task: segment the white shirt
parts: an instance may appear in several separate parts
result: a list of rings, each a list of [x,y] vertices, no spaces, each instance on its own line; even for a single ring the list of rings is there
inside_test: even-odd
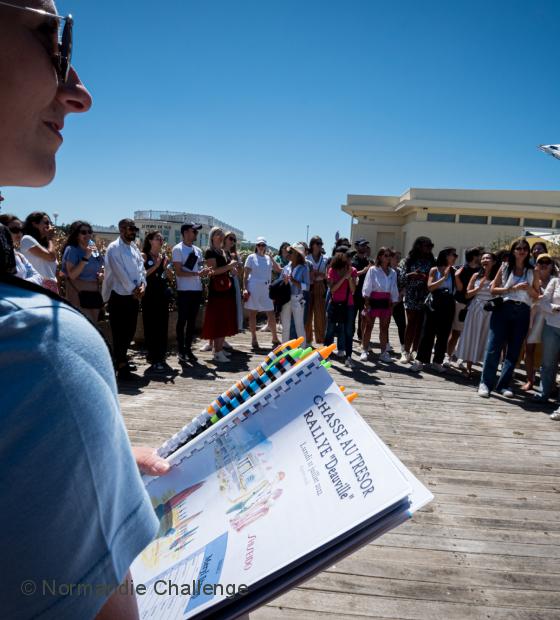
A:
[[[544,314],[545,322],[552,327],[560,328],[560,279],[557,277],[553,277],[548,284],[545,290],[544,295],[540,303],[540,308]]]
[[[252,280],[256,282],[270,282],[272,270],[272,259],[267,255],[262,256],[255,253],[248,255],[245,264],[245,268],[249,268],[251,271],[247,279],[248,284]]]
[[[38,273],[44,278],[48,280],[56,280],[57,260],[47,260],[31,253],[30,250],[35,247],[39,247],[45,249],[35,238],[30,235],[24,235],[20,243],[20,251],[27,259]]]
[[[43,278],[34,268],[24,255],[16,250],[14,251],[16,263],[16,276],[20,278],[34,283],[41,286]]]
[[[513,272],[508,274],[508,269],[505,265],[502,271],[502,287],[507,288],[523,282],[527,282],[529,286],[532,286],[533,280],[533,269],[525,269],[522,276],[515,276]],[[527,290],[516,290],[514,291],[508,291],[503,297],[504,301],[515,301],[522,302],[532,307],[533,301]]]
[[[390,293],[392,302],[395,303],[399,301],[399,296],[397,286],[397,274],[395,270],[390,267],[387,275],[381,267],[373,266],[368,270],[366,274],[362,291],[363,298],[368,298],[372,293],[377,292]]]
[[[181,263],[183,272],[190,272],[192,273],[201,271],[203,260],[203,255],[202,251],[199,247],[192,245],[187,245],[183,241],[172,248],[172,261]],[[199,275],[189,277],[176,277],[177,291],[202,291],[202,283]],[[192,252],[196,253],[197,261],[192,269],[184,268],[184,263]]]
[[[141,253],[135,243],[126,244],[120,237],[109,245],[105,257],[105,277],[103,283],[102,290],[103,300],[108,301],[112,291],[120,295],[131,295],[135,289],[142,284],[146,284],[146,274]]]
[[[320,273],[326,274],[327,266],[327,262],[326,258],[322,255],[320,255],[319,260],[315,261],[312,254],[311,254],[306,257],[306,260],[311,270],[316,271]]]

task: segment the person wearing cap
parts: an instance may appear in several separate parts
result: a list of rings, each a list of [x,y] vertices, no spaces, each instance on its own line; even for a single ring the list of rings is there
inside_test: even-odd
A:
[[[201,249],[194,244],[197,238],[198,232],[203,226],[193,222],[186,222],[181,227],[182,241],[172,248],[172,259],[176,276],[178,315],[176,327],[176,332],[178,352],[178,362],[183,363],[190,361],[195,363],[197,359],[192,350],[192,344],[194,337],[197,317],[203,298],[203,290],[201,277],[208,274],[211,270],[202,267],[203,263],[203,254]]]
[[[362,310],[364,306],[364,301],[362,293],[364,283],[366,275],[370,267],[370,256],[371,250],[368,241],[364,238],[358,238],[354,244],[356,252],[352,258],[352,266],[357,270],[358,282],[354,296],[354,310],[355,312],[354,323],[357,315],[357,335],[360,340],[362,337]]]
[[[118,222],[120,237],[108,245],[105,258],[105,276],[102,287],[103,301],[108,302],[109,318],[112,336],[114,362],[118,379],[129,379],[135,367],[128,363],[127,353],[135,334],[139,309],[139,303],[145,291],[146,281],[146,274],[141,253],[135,242],[138,229],[133,219],[125,218]]]
[[[534,272],[538,274],[539,278],[534,280],[534,285],[539,295],[538,299],[534,301],[531,310],[531,322],[526,342],[525,353],[525,366],[527,377],[527,382],[520,388],[524,391],[529,391],[533,388],[535,380],[535,359],[538,345],[542,343],[542,337],[545,320],[545,316],[542,310],[541,301],[542,296],[552,277],[557,277],[558,271],[550,254],[544,252],[537,256],[534,269]],[[533,248],[538,245],[534,244]]]
[[[291,298],[289,303],[285,303],[282,307],[281,314],[281,322],[282,326],[283,342],[290,341],[290,329],[292,318],[293,317],[296,332],[296,336],[305,338],[305,326],[304,322],[305,310],[305,300],[304,293],[309,290],[309,271],[305,262],[306,254],[305,247],[301,244],[297,243],[288,247],[289,262],[284,268],[282,272],[285,281],[290,284],[291,290]],[[302,346],[306,346],[305,341]]]
[[[315,236],[311,238],[309,246],[310,250],[306,259],[310,273],[310,291],[307,318],[305,324],[307,341],[311,344],[313,337],[313,331],[315,336],[315,343],[322,344],[324,340],[326,325],[326,308],[325,304],[327,260],[324,255],[323,250],[323,242],[320,236]]]
[[[276,323],[273,302],[269,295],[269,286],[272,280],[272,272],[281,273],[283,269],[266,253],[267,243],[265,237],[257,237],[254,252],[247,257],[244,268],[243,283],[243,297],[245,301],[245,308],[249,313],[249,323],[252,339],[252,349],[259,349],[256,331],[256,320],[258,312],[265,312],[267,316],[267,321],[272,333],[272,345],[275,346],[279,343],[276,331]]]

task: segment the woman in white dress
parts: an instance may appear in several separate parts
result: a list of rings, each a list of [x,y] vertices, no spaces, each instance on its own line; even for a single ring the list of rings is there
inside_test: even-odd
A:
[[[29,214],[25,221],[23,231],[24,234],[20,243],[20,249],[34,269],[39,273],[42,278],[42,286],[58,294],[57,267],[58,267],[56,249],[53,241],[55,233],[55,230],[47,213],[37,211]]]
[[[243,298],[245,302],[245,307],[249,313],[249,326],[252,337],[252,349],[259,349],[256,332],[256,318],[258,312],[265,312],[272,335],[272,346],[279,344],[276,328],[276,322],[274,314],[274,306],[269,294],[269,286],[271,282],[272,270],[279,273],[283,270],[266,252],[267,244],[265,237],[258,237],[256,241],[255,252],[248,256],[244,265],[243,286]]]
[[[467,300],[473,298],[468,307],[457,350],[457,357],[466,363],[467,375],[471,376],[473,363],[483,363],[491,316],[491,312],[484,310],[484,306],[492,297],[490,286],[497,273],[499,266],[497,258],[493,253],[487,252],[481,256],[481,270],[472,276],[467,288],[466,295]]]

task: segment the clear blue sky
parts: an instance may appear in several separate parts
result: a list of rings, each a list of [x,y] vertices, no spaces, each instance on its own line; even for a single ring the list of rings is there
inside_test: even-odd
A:
[[[250,240],[263,233],[273,244],[305,238],[306,224],[329,243],[336,230],[348,235],[351,219],[339,210],[347,194],[400,194],[409,187],[559,189],[560,162],[537,151],[537,143],[560,143],[558,112],[560,85],[558,81],[560,4],[557,0],[434,1],[320,0],[168,0],[164,2],[60,0],[59,12],[73,12],[76,22],[75,66],[95,98],[91,113],[68,119],[56,179],[48,188],[37,190],[5,188],[5,209],[23,215],[34,209],[60,213],[59,223],[83,217],[97,224],[110,224],[138,209],[169,209],[211,214],[242,229]]]

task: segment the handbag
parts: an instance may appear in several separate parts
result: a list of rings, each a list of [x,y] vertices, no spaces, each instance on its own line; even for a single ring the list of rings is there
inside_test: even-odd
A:
[[[491,299],[484,304],[483,308],[485,311],[492,312],[502,307],[505,302],[504,301],[503,297],[496,297],[492,299]]]
[[[79,302],[81,307],[85,309],[101,309],[104,304],[102,296],[99,291],[90,291],[84,290],[78,292]]]
[[[229,274],[225,273],[220,275],[211,277],[210,284],[211,289],[215,292],[221,293],[229,291],[232,287],[232,283]]]
[[[290,301],[291,297],[291,288],[289,283],[284,282],[283,278],[279,277],[273,282],[269,286],[269,295],[270,299],[274,301],[276,305],[280,308],[286,303]]]

